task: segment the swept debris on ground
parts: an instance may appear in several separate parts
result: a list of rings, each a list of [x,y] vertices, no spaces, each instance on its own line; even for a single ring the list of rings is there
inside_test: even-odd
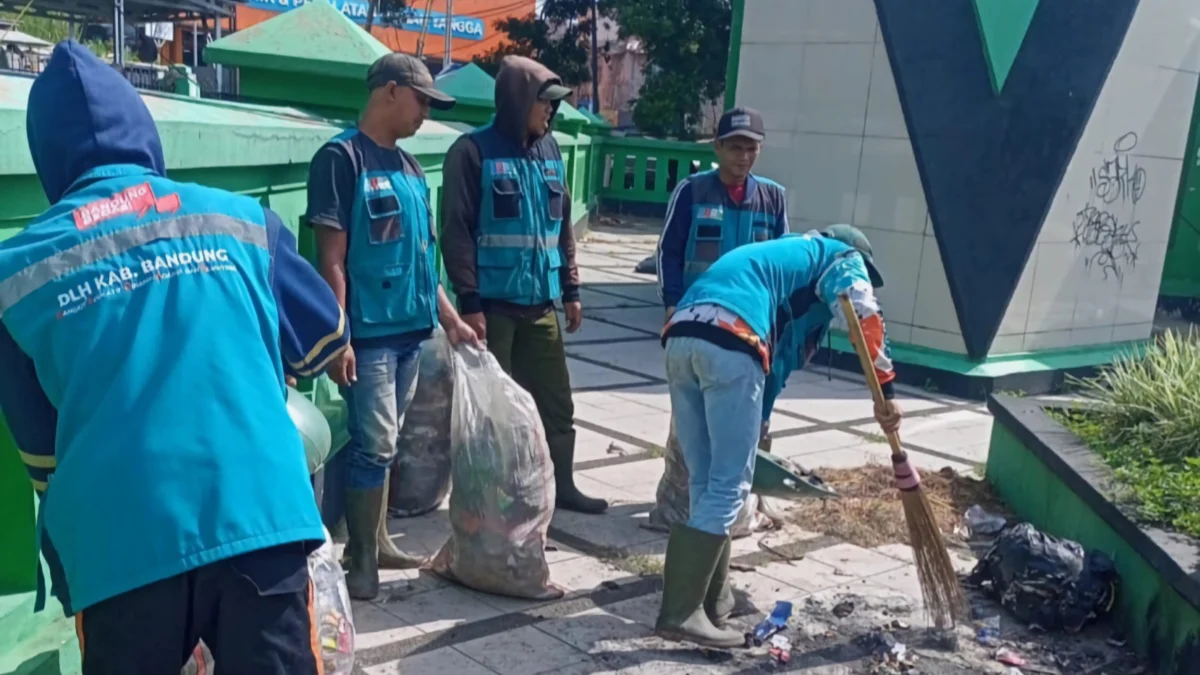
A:
[[[909,544],[909,536],[899,492],[895,489],[892,467],[879,464],[868,465],[851,469],[816,468],[812,471],[841,495],[841,499],[798,502],[788,509],[788,520],[807,530],[820,532],[866,548],[890,544]],[[941,531],[953,541],[964,526],[964,513],[974,505],[982,506],[989,513],[1009,516],[1006,507],[992,492],[985,481],[958,473],[949,467],[937,472],[928,472],[922,475],[922,488],[928,495]]]

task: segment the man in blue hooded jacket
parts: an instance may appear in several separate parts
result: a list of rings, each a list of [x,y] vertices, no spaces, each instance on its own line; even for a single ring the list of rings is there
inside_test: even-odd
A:
[[[27,132],[32,159],[51,207],[0,249],[0,405],[41,498],[38,535],[49,560],[62,560],[54,593],[75,613],[85,675],[177,674],[199,638],[209,645],[223,673],[296,675],[321,673],[306,556],[325,539],[300,439],[286,409],[285,375],[308,377],[340,358],[349,337],[344,317],[329,288],[295,250],[295,239],[276,216],[253,199],[166,178],[163,151],[153,119],[131,84],[75,41],[60,42],[29,94]]]
[[[825,230],[746,245],[722,255],[685,292],[663,331],[668,385],[679,441],[689,473],[690,516],[687,524],[672,528],[665,561],[663,602],[655,630],[662,636],[717,647],[741,646],[743,634],[722,627],[734,604],[728,581],[730,530],[750,491],[767,377],[775,360],[789,357],[778,353],[781,334],[790,323],[798,336],[827,325],[839,308],[839,295],[847,293],[862,323],[864,335],[887,401],[874,412],[884,430],[898,429],[901,413],[892,401],[894,372],[888,353],[882,315],[873,290],[884,284],[870,257],[870,247],[863,233],[848,225],[834,225]]]

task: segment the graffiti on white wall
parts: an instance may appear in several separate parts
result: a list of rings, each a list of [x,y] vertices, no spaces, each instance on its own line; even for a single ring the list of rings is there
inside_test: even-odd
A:
[[[1114,142],[1112,155],[1106,157],[1092,170],[1089,180],[1089,194],[1087,204],[1075,214],[1072,241],[1078,250],[1083,252],[1085,269],[1089,272],[1097,269],[1105,280],[1115,278],[1119,284],[1123,281],[1125,272],[1136,268],[1139,247],[1137,230],[1140,223],[1135,217],[1135,207],[1145,193],[1147,182],[1146,170],[1130,155],[1138,143],[1138,135],[1132,131],[1122,135]]]

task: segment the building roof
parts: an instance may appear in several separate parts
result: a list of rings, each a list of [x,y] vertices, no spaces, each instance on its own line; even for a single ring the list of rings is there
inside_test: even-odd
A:
[[[22,47],[39,48],[48,48],[53,47],[52,43],[33,36],[18,30],[11,28],[11,24],[4,22],[0,22],[0,44],[14,44]]]
[[[169,170],[285,164],[307,164],[318,147],[342,131],[342,123],[290,107],[246,104],[139,90],[159,130]],[[21,74],[0,74],[0,176],[35,173],[25,138],[26,107],[33,77]],[[461,132],[438,122],[426,121],[415,137],[403,140],[400,145],[414,154],[444,152]]]
[[[494,108],[494,97],[495,81],[489,74],[476,64],[472,62],[455,69],[444,75],[438,77],[435,84],[436,88],[456,98],[460,105],[469,105],[487,108]]]
[[[377,58],[392,52],[389,48],[356,24],[326,0],[311,0],[298,8],[278,15],[269,20],[238,31],[208,45],[203,55],[208,63],[357,79],[365,78],[367,69]]]
[[[230,0],[124,0],[126,24],[178,20],[176,19],[220,15],[233,16],[235,2]],[[113,18],[113,0],[37,0],[33,2],[26,0],[0,0],[0,11],[62,19],[97,19],[110,24]]]
[[[468,63],[435,80],[437,88],[455,97],[460,105],[463,105],[494,110],[495,79],[475,63]],[[591,119],[565,101],[560,104],[558,115],[559,121],[572,123],[587,124]]]

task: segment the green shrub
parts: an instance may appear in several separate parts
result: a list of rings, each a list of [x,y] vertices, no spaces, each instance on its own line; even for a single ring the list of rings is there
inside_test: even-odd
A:
[[[1093,409],[1064,414],[1060,419],[1112,467],[1118,479],[1130,489],[1132,499],[1142,520],[1200,537],[1200,339],[1167,333],[1148,348],[1143,355],[1123,357],[1094,378],[1074,382],[1082,393],[1096,403]]]

